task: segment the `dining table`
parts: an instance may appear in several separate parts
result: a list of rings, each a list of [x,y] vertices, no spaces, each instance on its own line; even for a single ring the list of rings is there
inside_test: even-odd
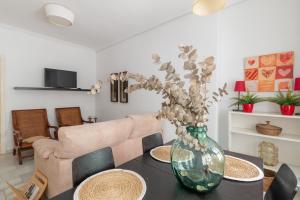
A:
[[[142,155],[119,166],[116,168],[131,170],[137,173],[145,179],[147,189],[143,200],[263,200],[263,180],[248,182],[243,182],[231,180],[223,178],[218,187],[211,191],[206,193],[199,193],[186,188],[178,181],[172,171],[171,164],[158,161],[152,158],[149,152]],[[234,156],[251,162],[263,170],[263,162],[260,158],[238,153],[228,151],[224,151],[226,155]],[[52,200],[73,200],[73,195],[76,189],[77,188],[72,188],[50,199]]]

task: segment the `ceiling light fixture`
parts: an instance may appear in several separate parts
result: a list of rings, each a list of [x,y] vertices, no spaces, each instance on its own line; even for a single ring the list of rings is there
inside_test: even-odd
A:
[[[49,22],[55,25],[63,27],[69,27],[73,25],[74,19],[74,14],[72,11],[65,7],[61,5],[57,4],[49,3],[44,6],[44,7],[47,19],[48,17]]]
[[[195,15],[206,16],[211,14],[215,12],[224,8],[225,4],[225,0],[195,0],[193,6],[193,12]]]

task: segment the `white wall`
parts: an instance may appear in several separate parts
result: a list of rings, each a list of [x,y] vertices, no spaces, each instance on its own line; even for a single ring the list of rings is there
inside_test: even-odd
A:
[[[135,113],[155,112],[160,108],[161,97],[147,92],[139,91],[129,95],[129,104],[110,103],[109,84],[105,84],[103,89],[96,99],[81,92],[19,91],[13,89],[14,86],[43,86],[43,67],[54,67],[78,71],[78,86],[84,88],[89,87],[97,79],[106,80],[111,72],[129,71],[149,75],[154,74],[163,76],[152,63],[151,53],[159,53],[165,61],[171,60],[175,62],[180,73],[183,74],[180,62],[177,58],[178,51],[176,48],[179,43],[194,45],[199,51],[200,57],[211,55],[217,56],[217,72],[212,83],[213,89],[225,82],[229,83],[230,95],[211,111],[209,129],[209,135],[218,140],[226,149],[227,143],[227,115],[230,98],[235,95],[232,91],[234,80],[243,79],[243,61],[245,57],[269,53],[294,50],[296,55],[295,70],[294,76],[300,76],[299,58],[300,45],[300,14],[297,10],[300,6],[300,0],[245,0],[235,5],[232,5],[218,14],[207,17],[200,17],[190,14],[175,20],[97,53],[87,48],[0,24],[0,53],[5,59],[6,125],[7,147],[9,151],[12,147],[11,120],[10,110],[14,109],[37,108],[44,107],[48,109],[49,122],[55,125],[54,108],[65,106],[81,106],[84,117],[96,114],[102,120],[108,120],[123,117],[128,114]],[[278,107],[264,103],[255,107],[255,111],[278,111]],[[173,130],[168,124],[167,129],[167,139],[174,138]],[[272,93],[263,93],[264,97]]]
[[[221,67],[219,73],[220,75],[219,82],[228,82],[231,93],[230,97],[234,95],[232,91],[236,80],[243,80],[243,59],[247,57],[272,53],[288,51],[292,50],[295,51],[295,57],[294,76],[300,76],[300,36],[300,11],[299,13],[300,4],[300,0],[247,0],[240,4],[230,7],[219,14],[219,22],[220,26],[218,47],[219,51],[219,61]],[[219,136],[221,144],[227,148],[227,128],[228,120],[227,115],[231,99],[227,98],[224,102],[219,105]],[[263,103],[255,105],[255,111],[272,111],[279,112],[279,107],[270,103]],[[259,93],[259,95],[266,96],[272,96],[274,93]]]
[[[152,64],[151,54],[155,53],[159,53],[163,61],[173,61],[181,75],[185,74],[178,56],[179,52],[177,46],[182,43],[185,44],[190,44],[197,48],[200,58],[211,55],[216,56],[217,52],[216,44],[217,40],[217,16],[215,15],[206,18],[202,18],[192,15],[188,15],[150,31],[133,38],[117,45],[100,52],[97,55],[97,79],[106,80],[111,72],[120,72],[126,70],[132,73],[141,73],[148,76],[154,74],[163,77],[164,74],[158,71],[158,66]],[[129,95],[129,104],[115,103],[110,103],[110,89],[109,84],[105,84],[103,89],[97,98],[97,115],[104,120],[114,119],[126,116],[127,114],[140,113],[155,112],[159,110],[161,101],[161,97],[153,93],[142,91],[138,91]],[[212,119],[209,125],[210,135],[217,139],[216,129],[217,125],[216,118],[216,108],[211,109]],[[173,129],[169,124],[165,129],[167,134],[166,141],[174,138],[175,134]]]
[[[300,14],[298,11],[300,4],[299,0],[249,0],[245,0],[229,7],[224,10],[217,15],[206,17],[200,17],[189,15],[178,19],[105,50],[97,54],[97,79],[106,80],[111,72],[117,72],[125,70],[142,73],[146,75],[159,74],[156,67],[151,62],[151,54],[155,52],[160,53],[164,60],[176,60],[177,53],[176,46],[181,43],[190,44],[194,45],[199,51],[201,56],[206,55],[213,55],[217,57],[217,70],[213,84],[213,88],[220,86],[225,82],[229,83],[229,88],[230,95],[224,99],[211,113],[210,130],[209,135],[216,139],[225,148],[227,148],[227,125],[228,121],[227,116],[228,110],[233,109],[228,107],[231,103],[230,98],[236,94],[232,91],[235,80],[243,80],[243,60],[245,57],[284,51],[294,50],[296,55],[295,71],[294,76],[300,76],[299,60],[298,58],[300,50],[300,22],[299,24]],[[158,111],[161,97],[152,94],[139,91],[129,95],[129,104],[111,103],[109,99],[109,87],[107,83],[98,98],[96,104],[97,114],[105,120],[122,117],[130,113],[138,113]],[[255,111],[278,111],[279,108],[269,103],[263,103],[255,107]],[[168,129],[168,138],[172,138],[172,129]],[[273,93],[263,93],[262,96],[271,95]]]
[[[5,80],[6,134],[6,150],[12,150],[12,129],[11,110],[17,109],[44,108],[48,108],[48,117],[51,124],[56,124],[54,109],[55,107],[74,106],[80,106],[84,117],[91,115],[95,115],[95,97],[89,96],[84,92],[43,91],[26,91],[14,90],[13,87],[18,86],[38,86],[42,87],[44,83],[44,74],[43,67],[49,67],[77,71],[78,81],[78,87],[84,88],[88,88],[95,82],[96,78],[95,72],[96,70],[96,54],[93,50],[83,47],[37,34],[6,26],[7,25],[0,25],[0,55],[3,55],[5,59]]]

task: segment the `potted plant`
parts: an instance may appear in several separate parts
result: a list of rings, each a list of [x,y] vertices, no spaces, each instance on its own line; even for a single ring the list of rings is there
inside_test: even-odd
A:
[[[295,110],[295,106],[300,106],[300,95],[298,94],[293,94],[293,92],[291,91],[286,92],[285,96],[280,90],[277,95],[274,97],[269,97],[267,100],[270,102],[276,103],[276,104],[280,105],[280,108],[282,115],[293,115]]]
[[[179,58],[183,60],[183,68],[186,72],[184,78],[190,83],[186,86],[184,81],[171,62],[161,62],[160,56],[156,54],[151,55],[155,64],[159,65],[159,70],[166,73],[163,81],[158,77],[154,75],[147,77],[140,74],[127,73],[127,79],[133,79],[136,83],[130,85],[127,91],[131,92],[142,89],[152,91],[162,95],[163,100],[160,110],[156,116],[159,119],[164,118],[169,120],[176,128],[176,134],[178,137],[172,145],[171,156],[171,166],[176,177],[180,183],[193,190],[200,192],[207,192],[217,187],[223,178],[225,157],[222,148],[212,139],[207,134],[207,126],[209,110],[212,105],[220,100],[223,96],[227,95],[226,84],[221,88],[218,88],[216,92],[209,93],[207,86],[215,69],[214,58],[208,57],[202,61],[198,62],[197,50],[190,46],[179,46],[180,53]]]
[[[243,105],[243,112],[246,112],[251,113],[253,111],[254,105],[255,104],[264,101],[264,99],[259,97],[255,94],[250,94],[248,91],[246,95],[242,95],[240,98],[234,97],[236,98],[231,98],[236,101],[230,106],[235,106],[239,104],[242,105]]]

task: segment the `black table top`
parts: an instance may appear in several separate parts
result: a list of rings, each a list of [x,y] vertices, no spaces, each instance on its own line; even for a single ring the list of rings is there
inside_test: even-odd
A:
[[[219,186],[214,190],[205,194],[201,194],[184,188],[177,180],[173,174],[170,164],[160,162],[153,159],[148,152],[147,153],[119,166],[118,168],[131,170],[136,172],[144,178],[147,186],[147,190],[145,195],[144,200],[195,200],[259,200],[263,199],[263,182],[262,180],[254,182],[240,182],[223,179]],[[235,156],[249,161],[255,164],[263,170],[263,163],[261,159],[254,157],[236,153],[225,151],[225,154]],[[73,188],[51,199],[52,200],[73,200],[73,194],[76,188]]]

